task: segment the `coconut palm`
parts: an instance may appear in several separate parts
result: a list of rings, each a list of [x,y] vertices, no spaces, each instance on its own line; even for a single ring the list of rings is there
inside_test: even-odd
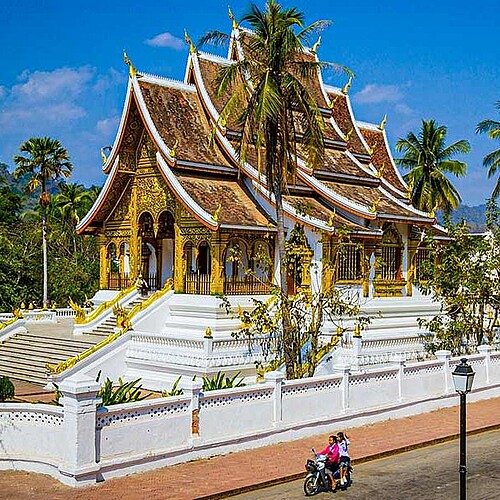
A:
[[[41,192],[39,199],[42,217],[42,240],[43,262],[43,304],[45,308],[48,304],[47,247],[46,209],[50,201],[50,196],[47,190],[47,185],[48,181],[70,176],[72,167],[67,150],[61,146],[60,141],[46,137],[41,138],[35,137],[26,141],[20,146],[19,151],[24,154],[14,156],[14,161],[17,166],[13,177],[18,178],[25,175],[29,175],[29,180],[26,187],[27,193],[32,193],[40,188]]]
[[[458,177],[465,176],[467,164],[453,159],[453,156],[470,152],[470,143],[466,140],[461,140],[449,146],[446,145],[447,126],[438,126],[435,120],[422,120],[422,127],[417,137],[414,133],[410,132],[405,139],[399,139],[395,145],[396,151],[404,153],[404,157],[396,160],[397,164],[409,171],[404,177],[410,188],[412,201],[416,208],[429,212],[433,212],[437,209],[441,209],[447,212],[457,208],[461,200],[459,192],[445,174],[452,174]]]
[[[476,133],[486,133],[489,138],[493,140],[500,140],[500,122],[492,120],[482,120],[477,126]],[[488,177],[491,177],[495,175],[500,167],[500,149],[495,150],[484,157],[483,161],[483,165],[488,168]],[[500,195],[500,178],[499,178],[492,194],[494,199]],[[500,111],[500,100],[496,104],[496,108]]]
[[[257,165],[266,177],[268,190],[274,195],[277,227],[277,247],[280,263],[280,292],[287,295],[283,198],[288,179],[292,178],[297,164],[297,142],[310,167],[321,165],[324,149],[323,131],[324,120],[307,85],[312,78],[317,78],[318,71],[327,66],[340,66],[320,62],[304,56],[304,49],[312,35],[325,26],[328,22],[318,21],[305,28],[303,14],[295,8],[283,8],[273,0],[269,0],[263,10],[252,4],[248,13],[242,17],[240,24],[247,22],[253,32],[239,38],[243,48],[244,58],[222,68],[218,73],[215,80],[218,95],[231,94],[221,113],[220,123],[229,122],[234,123],[241,133],[238,152],[241,163],[245,162],[249,150],[257,151]],[[210,32],[201,39],[200,44],[211,42],[219,43],[228,40],[227,35],[219,32]],[[287,354],[287,314],[283,314],[284,345],[287,376],[291,378],[291,362]]]
[[[74,183],[59,183],[59,194],[55,197],[54,204],[55,207],[58,211],[62,220],[66,222],[69,226],[73,243],[73,252],[76,256],[76,234],[75,229],[80,220],[81,215],[85,214],[87,206],[94,201],[93,200],[91,192],[87,191],[83,185]]]

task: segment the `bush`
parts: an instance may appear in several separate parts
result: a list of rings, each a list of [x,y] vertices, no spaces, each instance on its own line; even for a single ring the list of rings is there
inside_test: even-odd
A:
[[[4,401],[13,398],[15,394],[15,389],[14,385],[9,378],[10,377],[5,376],[1,376],[0,379],[0,401]]]
[[[121,377],[118,377],[118,387],[113,387],[113,381],[108,378],[107,377],[97,396],[103,400],[98,407],[141,401],[147,398],[151,394],[142,395],[142,385],[136,386],[141,379],[133,380],[125,383]]]
[[[203,377],[203,388],[202,390],[206,392],[209,391],[239,387],[245,386],[245,384],[242,377],[237,382],[236,379],[240,374],[242,372],[238,372],[231,378],[227,377],[225,373],[219,372],[211,378]]]
[[[180,381],[181,377],[180,375],[174,383],[170,391],[164,391],[161,393],[162,397],[169,397],[182,395],[184,394],[184,390],[177,387]]]

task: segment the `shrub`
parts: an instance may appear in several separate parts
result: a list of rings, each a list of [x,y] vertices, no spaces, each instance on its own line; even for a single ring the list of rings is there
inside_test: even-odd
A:
[[[118,386],[114,387],[113,385],[113,381],[107,378],[96,396],[102,399],[99,407],[140,401],[146,399],[150,394],[142,395],[142,385],[135,386],[137,385],[141,379],[133,380],[125,383],[120,376],[118,379]],[[99,380],[100,372],[97,378],[97,382]]]
[[[241,377],[237,382],[236,379],[240,374],[242,372],[238,371],[232,378],[227,377],[225,373],[219,372],[211,378],[203,377],[203,388],[202,390],[206,392],[209,391],[239,387],[246,386]]]
[[[181,377],[180,375],[174,383],[170,391],[164,391],[161,393],[162,397],[169,397],[182,395],[184,394],[184,390],[182,389],[178,389],[177,387],[180,381]]]
[[[10,379],[6,376],[1,376],[0,379],[0,401],[4,401],[13,398],[15,394],[15,389],[14,385]]]

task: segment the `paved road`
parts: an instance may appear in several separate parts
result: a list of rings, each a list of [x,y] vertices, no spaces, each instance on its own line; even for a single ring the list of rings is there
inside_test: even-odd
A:
[[[318,500],[331,498],[365,500],[404,500],[433,499],[440,500],[457,499],[459,495],[459,480],[458,467],[459,455],[458,440],[424,448],[361,464],[355,467],[352,486],[346,492],[321,493],[316,496]],[[468,473],[468,500],[500,499],[500,430],[467,437]],[[304,499],[303,481],[301,480],[239,495],[235,498],[242,500],[283,500]]]

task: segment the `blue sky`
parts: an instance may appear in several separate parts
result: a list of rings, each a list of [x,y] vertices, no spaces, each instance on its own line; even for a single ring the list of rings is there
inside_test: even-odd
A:
[[[69,151],[74,164],[73,181],[101,185],[105,179],[101,172],[100,147],[112,144],[119,120],[126,88],[127,71],[122,54],[124,47],[137,70],[183,80],[188,50],[182,38],[185,27],[194,41],[211,29],[229,32],[231,27],[227,14],[228,2],[237,18],[246,12],[249,2],[244,0],[189,1],[98,1],[17,0],[0,2],[0,37],[1,57],[0,86],[0,161],[13,165],[12,158],[20,144],[29,137],[46,135],[58,138]],[[379,123],[384,114],[388,115],[387,130],[392,145],[409,131],[418,131],[421,119],[434,119],[448,127],[448,140],[469,139],[473,149],[471,154],[461,158],[469,164],[469,176],[456,182],[465,204],[481,204],[492,191],[494,180],[488,180],[482,162],[484,155],[499,147],[497,143],[475,133],[476,123],[485,118],[500,119],[494,103],[500,100],[500,0],[480,2],[442,0],[410,2],[388,0],[380,2],[360,0],[353,2],[286,0],[283,5],[299,7],[308,23],[321,19],[333,20],[333,24],[323,32],[319,56],[323,60],[341,63],[351,68],[356,74],[350,93],[357,119]],[[324,76],[327,83],[343,87],[346,77],[333,73]]]

